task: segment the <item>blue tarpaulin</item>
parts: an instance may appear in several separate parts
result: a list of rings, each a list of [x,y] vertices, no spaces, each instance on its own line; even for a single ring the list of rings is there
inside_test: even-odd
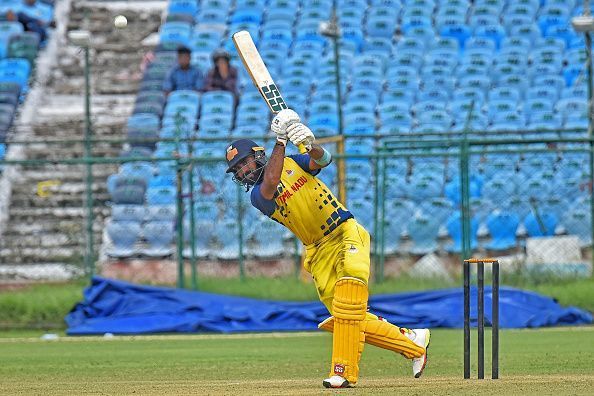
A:
[[[174,332],[219,332],[223,333],[242,332],[297,331],[317,329],[317,324],[328,316],[326,308],[319,302],[295,302],[269,301],[168,288],[139,285],[94,276],[91,284],[84,292],[84,301],[76,305],[66,317],[69,335],[80,335],[109,333],[120,334],[132,334]],[[369,303],[370,310],[397,325],[407,327],[463,327],[463,292],[461,287],[451,289],[372,296]],[[563,308],[551,298],[534,293],[507,287],[500,287],[500,326],[507,328],[516,328],[567,325],[592,324],[592,314],[573,307]],[[490,324],[491,308],[491,289],[485,288],[485,301],[486,323]],[[476,324],[476,289],[471,289],[471,319]]]

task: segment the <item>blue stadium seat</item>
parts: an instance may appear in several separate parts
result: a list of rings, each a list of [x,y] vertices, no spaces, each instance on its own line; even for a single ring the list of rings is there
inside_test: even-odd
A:
[[[343,111],[347,116],[353,114],[362,113],[374,115],[373,114],[375,107],[375,103],[371,103],[367,101],[359,100],[349,100],[343,107]]]
[[[254,240],[257,245],[247,251],[249,254],[261,259],[267,259],[282,256],[285,250],[282,236],[284,235],[285,231],[284,227],[278,223],[262,216],[259,216],[255,221],[254,230],[250,235]]]
[[[525,37],[513,36],[508,36],[502,40],[501,47],[501,53],[505,53],[509,51],[521,51],[526,54],[530,49],[531,43],[529,39]]]
[[[374,226],[373,208],[373,204],[369,200],[358,198],[360,199],[349,199],[348,205],[349,211],[351,211],[357,220],[361,224],[368,230],[372,230]]]
[[[563,120],[561,115],[550,111],[544,111],[542,112],[534,113],[530,115],[528,124],[527,128],[536,130],[545,129],[554,129],[561,128]]]
[[[424,112],[416,116],[420,123],[424,123],[429,124],[438,125],[443,128],[444,131],[448,130],[452,125],[453,121],[451,117],[446,110],[432,110]]]
[[[551,4],[547,4],[542,7],[539,12],[538,23],[541,31],[546,32],[551,26],[560,25],[566,25],[569,21],[570,16],[570,12],[568,8],[563,5]]]
[[[491,84],[490,78],[485,76],[475,75],[469,75],[471,76],[462,77],[458,82],[460,87],[465,87],[476,88],[483,92],[490,88]]]
[[[460,48],[464,48],[465,43],[468,38],[472,35],[471,31],[469,27],[463,24],[454,24],[450,25],[446,25],[442,27],[439,31],[441,37],[450,37],[455,38],[458,42]]]
[[[194,228],[194,251],[195,257],[202,258],[207,258],[212,250],[212,244],[214,229],[212,225],[214,217],[207,220],[203,219],[195,219]],[[190,235],[191,237],[191,230],[189,220],[184,222],[184,236],[190,246],[186,247],[183,252],[183,257],[191,257],[192,253]]]
[[[174,248],[172,244],[175,234],[174,233],[174,223],[170,221],[148,221],[143,226],[143,234],[148,246],[141,250],[142,255],[143,254],[150,257],[166,257],[172,255],[174,252]]]
[[[382,93],[380,102],[383,104],[385,103],[400,102],[411,104],[415,101],[415,93],[403,88],[393,88],[393,89],[385,91]]]
[[[517,102],[521,100],[521,95],[518,90],[507,87],[495,87],[489,91],[489,100],[511,100]]]
[[[365,28],[369,37],[389,38],[391,39],[393,37],[395,29],[394,23],[394,19],[390,17],[384,16],[370,16],[366,19]]]
[[[531,45],[535,44],[542,36],[540,29],[536,24],[532,23],[527,25],[525,24],[516,24],[510,27],[509,36],[516,37],[521,37],[526,39],[530,41]]]
[[[388,218],[394,222],[393,227],[397,233],[395,236],[399,238],[403,232],[407,230],[408,223],[412,220],[416,208],[414,203],[412,201],[405,199],[399,199],[395,200],[390,200],[386,202],[384,218]]]
[[[555,230],[558,223],[558,218],[552,213],[542,212],[538,214],[538,216],[534,213],[529,213],[524,221],[524,225],[526,229],[528,236],[533,237],[551,236],[555,235]]]
[[[147,199],[147,203],[150,205],[171,205],[176,203],[176,199],[177,195],[175,187],[160,186],[162,187],[154,187],[147,189],[146,195]]]
[[[382,131],[381,134],[386,134],[390,130],[395,130],[394,128],[399,131],[408,132],[412,128],[413,122],[411,115],[409,113],[399,112],[394,113],[389,113],[385,115],[380,114],[381,118]]]
[[[428,101],[424,101],[418,102],[412,106],[411,111],[418,116],[430,111],[441,110],[446,110],[447,105],[446,102],[440,101],[426,100]]]
[[[553,87],[556,89],[557,97],[559,96],[562,90],[565,86],[565,82],[563,77],[556,75],[543,75],[535,77],[533,83],[535,87]]]
[[[583,247],[590,246],[592,245],[592,236],[591,232],[592,222],[589,212],[585,209],[575,208],[566,213],[562,220],[562,224],[568,234],[578,236]]]
[[[426,45],[422,39],[415,37],[408,37],[404,36],[396,43],[393,54],[414,54],[416,55],[420,53],[425,50]]]
[[[427,215],[436,219],[440,224],[444,222],[452,213],[453,209],[453,205],[447,198],[441,197],[432,197],[422,202],[421,202],[419,206],[423,212]]]
[[[185,14],[191,16],[192,20],[198,11],[198,7],[196,2],[192,0],[172,0],[169,4],[167,10],[168,14]]]
[[[559,100],[555,105],[555,110],[562,115],[563,118],[567,120],[573,117],[587,117],[587,104],[584,100],[575,98],[565,98]]]
[[[468,115],[474,113],[480,113],[481,103],[476,102],[471,99],[457,99],[453,100],[449,106],[450,113],[456,115],[456,118],[464,118]]]
[[[375,126],[375,116],[372,111],[371,113],[355,113],[351,114],[347,113],[344,114],[344,123],[345,127],[353,125],[368,125]]]
[[[526,79],[525,75],[519,74],[512,74],[506,75],[501,77],[498,82],[500,86],[516,89],[520,92],[525,92],[528,87],[528,83]]]
[[[446,226],[447,231],[453,242],[451,245],[446,246],[446,250],[451,253],[456,253],[458,254],[462,252],[462,241],[463,237],[462,230],[462,220],[460,211],[457,210],[447,219]],[[477,235],[479,226],[478,220],[473,216],[470,220],[470,246],[471,250],[475,250],[478,246],[478,239]]]
[[[413,243],[413,245],[409,252],[416,255],[424,255],[436,251],[438,247],[437,239],[440,225],[436,220],[428,216],[420,215],[415,215],[410,221],[407,226],[407,231]]]
[[[139,222],[127,221],[109,221],[106,227],[106,231],[112,242],[112,247],[106,252],[109,257],[124,258],[133,256],[138,253],[138,251],[135,245],[139,239],[141,232],[141,226]]]
[[[218,243],[218,248],[216,251],[217,258],[225,260],[237,259],[239,255],[239,249],[238,232],[237,221],[234,219],[226,219],[216,224],[215,231],[215,236]]]
[[[500,251],[507,250],[516,246],[517,242],[516,233],[519,223],[519,219],[516,214],[509,212],[496,210],[487,217],[486,224],[492,239],[490,243],[486,244],[485,249],[493,251]]]
[[[379,93],[372,91],[363,89],[355,90],[350,91],[346,97],[347,101],[366,101],[372,103],[377,103],[379,95]]]
[[[146,214],[145,206],[141,205],[135,205],[117,204],[112,206],[112,221],[116,222],[129,221],[139,223],[143,222]]]
[[[136,176],[142,178],[147,184],[151,177],[152,178],[154,174],[154,170],[152,165],[148,162],[138,161],[133,162],[129,162],[122,164],[120,170],[120,174],[128,176]]]
[[[346,124],[343,129],[343,133],[346,135],[374,135],[375,131],[375,122],[353,122],[355,123]]]
[[[483,89],[479,87],[467,86],[465,87],[461,87],[457,89],[454,93],[453,98],[454,100],[463,99],[469,99],[473,100],[478,103],[484,103],[486,95]]]
[[[268,119],[268,115],[266,115],[255,113],[238,113],[237,117],[235,121],[236,129],[244,127],[250,129],[243,132],[253,131],[257,136],[262,136],[268,130],[269,124]]]
[[[495,176],[490,180],[486,181],[483,187],[482,195],[487,198],[493,202],[506,202],[515,192],[516,188],[514,184],[509,182],[509,179],[505,178],[505,174],[499,176]]]
[[[541,98],[534,98],[532,99],[527,99],[524,103],[524,112],[529,116],[534,113],[545,112],[549,112],[553,110],[553,101]]]

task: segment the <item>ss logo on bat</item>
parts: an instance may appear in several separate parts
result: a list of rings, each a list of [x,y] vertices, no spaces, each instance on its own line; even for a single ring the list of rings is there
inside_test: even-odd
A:
[[[267,101],[269,105],[274,112],[277,112],[283,109],[287,109],[287,106],[281,96],[275,84],[269,84],[271,85],[261,87]]]

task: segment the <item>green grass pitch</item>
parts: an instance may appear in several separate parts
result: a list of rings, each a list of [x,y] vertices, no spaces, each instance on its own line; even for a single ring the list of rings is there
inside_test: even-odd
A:
[[[412,379],[410,362],[398,355],[367,345],[361,363],[361,374],[357,388],[338,392],[323,389],[321,383],[329,367],[331,336],[323,332],[228,335],[184,335],[104,338],[100,337],[63,337],[55,341],[42,341],[30,333],[11,332],[0,334],[0,395],[43,394],[81,395],[86,394],[185,395],[190,394],[295,395],[341,393],[358,394],[410,394],[417,395],[450,394],[488,395],[500,394],[543,395],[552,394],[591,395],[594,386],[594,326],[532,330],[503,330],[501,334],[500,361],[500,380],[462,380],[462,330],[433,330],[428,366],[422,378]],[[486,333],[486,374],[490,375],[490,332]],[[476,345],[473,338],[473,375],[476,376]]]

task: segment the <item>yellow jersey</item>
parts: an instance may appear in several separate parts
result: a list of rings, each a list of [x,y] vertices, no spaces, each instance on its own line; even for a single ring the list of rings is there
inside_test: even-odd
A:
[[[318,241],[331,232],[340,224],[353,216],[337,199],[323,182],[315,176],[320,170],[309,171],[309,164],[310,158],[309,154],[299,154],[285,157],[280,181],[273,199],[267,200],[261,195],[260,188],[261,184],[255,185],[251,192],[251,203],[264,214],[288,228],[299,238],[304,245],[309,245]]]

